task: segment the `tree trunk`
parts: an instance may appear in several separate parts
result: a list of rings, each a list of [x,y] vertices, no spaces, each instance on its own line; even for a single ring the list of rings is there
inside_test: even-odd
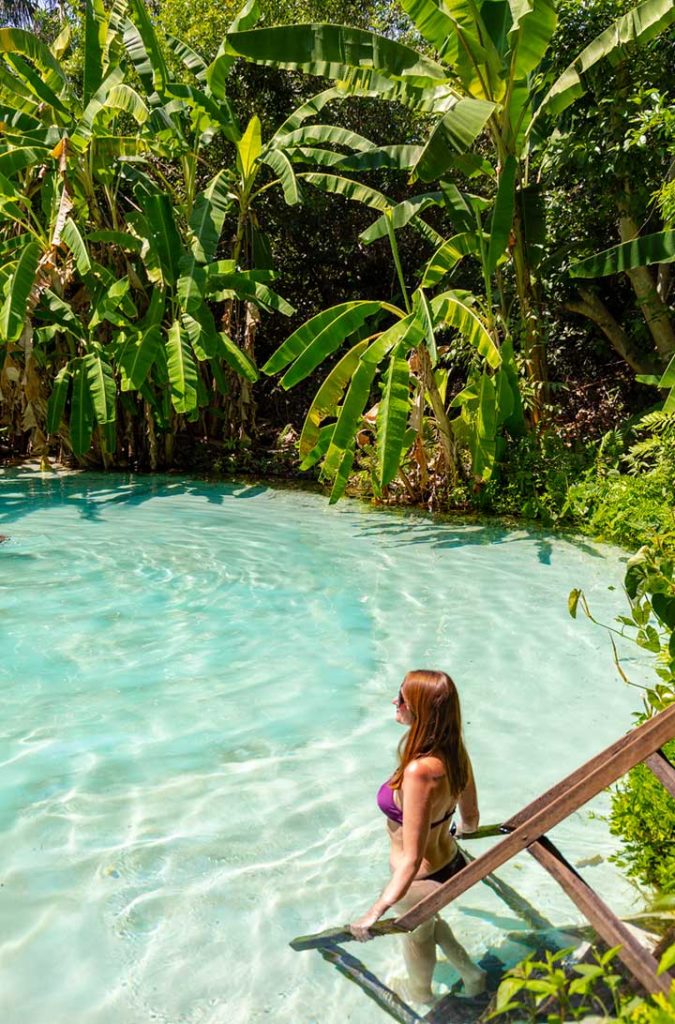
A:
[[[524,227],[518,201],[516,201],[513,225],[513,247],[512,252],[517,291],[524,333],[523,344],[523,351],[530,381],[535,385],[535,399],[532,412],[534,424],[540,422],[543,417],[543,408],[548,396],[548,378],[545,345],[539,321],[539,310],[527,254]]]
[[[578,290],[579,299],[565,304],[565,309],[578,313],[590,319],[601,329],[614,349],[629,366],[637,373],[644,374],[658,372],[658,367],[655,361],[636,352],[627,333],[616,320],[599,297],[588,288],[580,286]]]
[[[429,354],[425,346],[421,345],[417,350],[423,387],[427,391],[439,432],[441,446],[447,466],[450,479],[453,486],[457,483],[457,453],[452,428],[443,400],[437,387]]]
[[[675,332],[671,321],[670,312],[661,295],[657,286],[657,280],[650,268],[645,266],[626,271],[656,348],[665,363],[675,352]],[[620,210],[619,231],[621,243],[639,237],[639,228],[625,207]]]

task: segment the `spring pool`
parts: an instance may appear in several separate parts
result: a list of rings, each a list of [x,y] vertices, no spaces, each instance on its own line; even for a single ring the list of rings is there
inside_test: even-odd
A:
[[[483,823],[503,819],[629,728],[640,694],[619,682],[604,631],[566,614],[567,593],[582,585],[599,617],[608,621],[622,609],[620,552],[582,540],[386,511],[347,501],[332,509],[321,495],[249,485],[208,484],[171,477],[0,474],[0,571],[0,691],[2,696],[0,826],[0,1018],[4,1024],[245,1024],[269,1020],[277,1024],[373,1024],[390,1019],[314,953],[292,953],[287,944],[293,936],[340,924],[367,908],[387,876],[387,840],[374,793],[392,767],[399,734],[391,703],[406,669],[437,666],[453,674],[462,695],[466,734],[477,777]],[[607,859],[616,845],[602,819],[604,795],[555,830],[555,839],[572,862],[593,861],[582,873],[619,912],[633,909],[634,893]],[[526,951],[514,935],[527,927],[481,885],[445,911],[457,935],[477,958],[489,948],[515,960]],[[559,926],[581,920],[575,908],[526,853],[497,872]],[[382,976],[401,963],[396,939],[382,939],[356,950]],[[471,845],[476,854],[491,841]]]

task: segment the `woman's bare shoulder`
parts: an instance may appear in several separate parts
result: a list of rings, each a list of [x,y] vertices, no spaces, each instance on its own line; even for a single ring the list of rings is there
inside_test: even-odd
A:
[[[420,781],[433,781],[445,775],[445,766],[441,758],[434,755],[425,755],[410,762],[406,767],[404,773],[404,778],[416,779]]]

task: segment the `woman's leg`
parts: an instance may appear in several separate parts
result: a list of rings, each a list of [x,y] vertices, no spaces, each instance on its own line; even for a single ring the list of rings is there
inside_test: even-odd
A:
[[[459,973],[462,979],[466,996],[475,996],[484,991],[486,983],[486,973],[472,961],[464,948],[455,938],[448,924],[438,915],[435,919],[434,939],[443,951],[448,961]]]
[[[411,932],[402,936],[404,958],[406,963],[409,981],[408,985],[410,997],[414,1002],[431,1002],[433,998],[431,987],[431,983],[436,960],[436,939],[435,935],[436,919],[432,918]],[[400,916],[436,889],[438,883],[420,880],[413,882],[405,896],[395,906],[396,913]]]

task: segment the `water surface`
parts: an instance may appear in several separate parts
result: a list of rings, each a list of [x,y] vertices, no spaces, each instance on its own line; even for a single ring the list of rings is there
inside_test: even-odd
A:
[[[367,909],[387,877],[387,841],[374,793],[391,769],[400,732],[390,703],[407,668],[436,667],[450,671],[460,688],[484,822],[504,819],[630,727],[638,696],[618,681],[604,632],[566,613],[570,587],[583,586],[598,615],[608,620],[621,609],[619,552],[580,540],[554,538],[537,531],[439,521],[423,515],[378,511],[348,500],[331,509],[323,496],[258,486],[197,483],[173,478],[0,475],[0,532],[11,536],[0,548],[0,692],[2,696],[0,827],[0,1011],[3,1024],[233,1024],[268,1021],[278,1024],[372,1024],[389,1019],[314,953],[296,954],[287,947],[291,937],[341,923]],[[631,910],[634,895],[606,859],[615,843],[596,815],[607,808],[604,796],[554,831],[571,862],[601,856],[602,863],[582,869],[591,883],[620,911]],[[490,948],[512,957],[525,950],[503,936],[525,926],[483,885],[464,895],[446,916],[476,958]],[[575,908],[525,853],[499,872],[558,926],[581,920]],[[401,969],[396,940],[386,939],[355,950],[383,976]]]

